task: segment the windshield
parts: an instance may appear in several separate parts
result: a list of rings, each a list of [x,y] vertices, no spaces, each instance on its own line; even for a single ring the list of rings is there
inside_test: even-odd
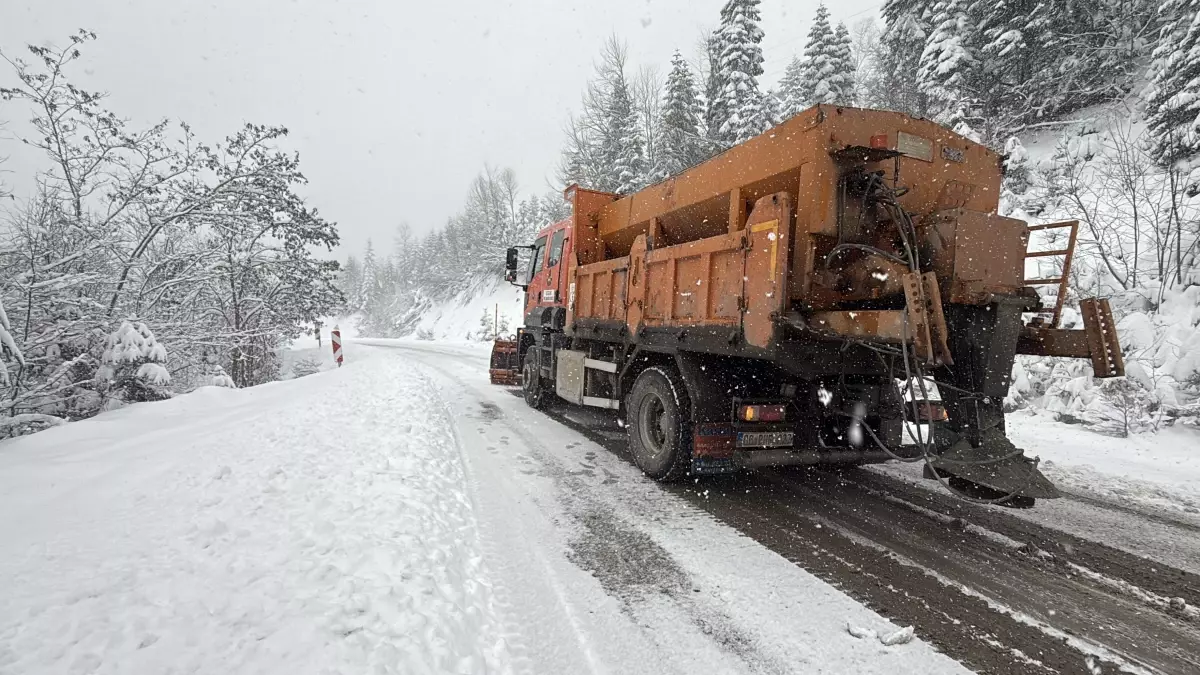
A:
[[[550,267],[556,266],[561,260],[565,240],[566,228],[557,230],[553,235],[551,242],[549,260],[547,266]]]
[[[542,237],[534,242],[534,249],[531,255],[528,281],[532,281],[536,274],[543,269],[544,261],[544,255],[546,243],[546,238]]]

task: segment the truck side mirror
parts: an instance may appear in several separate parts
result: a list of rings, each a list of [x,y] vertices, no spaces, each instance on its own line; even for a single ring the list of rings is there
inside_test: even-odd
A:
[[[509,247],[506,252],[506,258],[505,269],[509,272],[514,272],[517,270],[519,261],[518,253],[518,249],[514,247]]]

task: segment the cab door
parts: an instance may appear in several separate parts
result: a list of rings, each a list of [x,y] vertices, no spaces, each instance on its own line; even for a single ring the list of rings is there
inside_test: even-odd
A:
[[[569,228],[564,226],[551,233],[546,263],[547,283],[540,299],[540,305],[562,305],[565,301],[564,288],[567,277],[567,256],[569,252]]]
[[[541,236],[534,242],[530,260],[530,266],[527,281],[525,311],[527,315],[540,304],[543,290],[547,288],[548,270],[545,269],[547,236]]]

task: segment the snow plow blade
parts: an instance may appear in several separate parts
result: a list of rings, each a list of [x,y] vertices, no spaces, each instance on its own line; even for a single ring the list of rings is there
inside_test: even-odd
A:
[[[520,365],[518,361],[518,343],[514,340],[495,340],[490,359],[489,376],[491,384],[513,386],[520,385]]]
[[[965,439],[960,439],[932,460],[931,464],[941,475],[949,476],[953,483],[955,478],[985,489],[969,490],[975,497],[992,500],[1012,495],[1011,501],[1058,498],[1061,494],[1039,469],[1036,460],[1028,458],[998,429],[993,428],[984,432],[983,441],[979,447],[974,447]]]

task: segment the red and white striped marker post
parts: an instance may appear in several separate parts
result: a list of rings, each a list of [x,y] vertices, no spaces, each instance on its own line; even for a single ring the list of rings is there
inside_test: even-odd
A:
[[[343,356],[340,331],[336,325],[331,332],[331,340],[334,357],[337,364],[340,368],[343,362]]]

